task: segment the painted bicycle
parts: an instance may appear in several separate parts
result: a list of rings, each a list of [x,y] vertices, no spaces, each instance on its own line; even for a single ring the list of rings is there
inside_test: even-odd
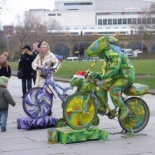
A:
[[[53,102],[53,96],[56,97],[54,94],[55,92],[62,102],[62,106],[63,105],[65,101],[68,96],[67,91],[74,88],[70,87],[72,86],[66,87],[64,87],[64,88],[57,83],[53,80],[51,80],[51,79],[53,72],[56,68],[51,68],[47,70],[46,71],[48,75],[43,86],[44,87],[35,87],[29,90],[25,96],[24,95],[23,102],[23,108],[26,114],[30,117],[35,119],[36,118],[40,118],[46,116],[49,112],[52,106]]]
[[[64,119],[69,126],[75,129],[81,129],[90,127],[92,125],[98,125],[99,123],[99,118],[97,114],[106,115],[107,115],[109,119],[114,119],[116,116],[118,119],[118,121],[123,131],[131,133],[137,133],[144,129],[147,124],[149,120],[150,114],[148,106],[144,100],[142,98],[143,95],[147,93],[149,87],[145,85],[139,84],[134,83],[123,91],[122,94],[122,98],[123,98],[126,105],[129,109],[130,111],[126,118],[123,120],[119,120],[120,109],[112,109],[109,105],[108,103],[104,103],[103,100],[102,89],[95,79],[90,79],[91,67],[95,64],[92,64],[90,68],[90,69],[83,73],[83,71],[81,77],[83,74],[85,78],[77,77],[73,77],[70,82],[72,86],[76,86],[77,88],[77,92],[72,95],[69,96],[65,102],[63,110],[63,113]],[[100,107],[104,107],[102,111],[99,111]]]

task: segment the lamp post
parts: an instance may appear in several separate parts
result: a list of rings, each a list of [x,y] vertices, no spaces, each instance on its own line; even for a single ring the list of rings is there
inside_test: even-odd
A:
[[[80,57],[80,43],[78,41],[78,60]]]
[[[10,34],[8,34],[6,35],[7,47],[7,53],[9,51],[10,39]]]

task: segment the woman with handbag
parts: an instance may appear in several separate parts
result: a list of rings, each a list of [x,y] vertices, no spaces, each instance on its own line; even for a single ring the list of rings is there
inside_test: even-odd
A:
[[[35,71],[36,70],[37,77],[36,78],[35,87],[41,87],[43,86],[45,82],[45,78],[46,78],[43,73],[42,70],[42,69],[46,67],[44,66],[49,67],[53,67],[53,69],[56,65],[57,67],[58,68],[54,71],[57,71],[59,69],[60,65],[59,61],[54,54],[50,52],[50,48],[48,43],[44,41],[41,44],[40,48],[40,52],[32,63],[32,67]],[[52,111],[51,111],[49,115],[53,114],[52,113]],[[54,96],[51,93],[52,97]]]
[[[22,48],[23,50],[23,52],[20,59],[18,67],[18,72],[17,76],[19,75],[22,77],[18,77],[22,80],[22,90],[23,94],[22,99],[24,96],[27,92],[29,90],[32,88],[32,82],[33,70],[31,65],[34,59],[33,52],[32,54],[30,46],[26,45]]]

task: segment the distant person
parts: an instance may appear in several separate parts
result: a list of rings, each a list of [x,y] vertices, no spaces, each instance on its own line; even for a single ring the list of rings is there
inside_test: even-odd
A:
[[[7,77],[3,76],[1,76],[0,79],[0,121],[1,131],[4,132],[6,131],[7,120],[8,114],[9,104],[13,106],[17,105],[16,104],[7,88],[8,82],[9,79]]]
[[[40,43],[36,42],[34,44],[33,42],[33,47],[32,51],[34,59],[35,59],[39,52],[38,48],[38,44]],[[32,77],[34,85],[35,85],[36,77],[36,72],[37,71],[33,70],[33,74]]]
[[[59,69],[60,65],[59,66],[59,61],[54,54],[50,52],[50,48],[48,43],[44,41],[41,44],[40,48],[40,52],[32,63],[32,66],[34,70],[36,70],[37,75],[36,80],[35,87],[41,87],[43,86],[45,82],[45,78],[41,76],[41,69],[43,69],[46,65],[46,63],[48,63],[48,67],[56,67],[58,68],[54,71],[57,71]],[[51,115],[52,115],[52,111],[48,114]],[[53,94],[50,95],[53,97]]]
[[[22,99],[24,96],[27,92],[29,90],[32,88],[32,84],[33,70],[31,65],[34,59],[33,56],[33,52],[32,54],[30,46],[26,45],[22,48],[23,50],[19,63],[18,68],[18,72],[20,69],[23,73],[23,76],[21,80],[22,80],[22,90],[23,94]]]
[[[5,76],[9,78],[11,77],[11,69],[9,64],[8,63],[7,59],[7,55],[3,53],[0,57],[0,76]]]

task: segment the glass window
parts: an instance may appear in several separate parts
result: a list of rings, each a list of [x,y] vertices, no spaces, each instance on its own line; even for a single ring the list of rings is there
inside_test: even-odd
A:
[[[113,25],[117,25],[117,19],[113,19]]]
[[[112,19],[108,19],[108,25],[112,25]]]
[[[147,18],[147,24],[152,24],[152,19],[151,18]]]
[[[136,24],[136,18],[133,18],[132,20],[132,24]]]
[[[131,18],[128,18],[128,24],[131,24]]]
[[[141,24],[141,18],[137,18],[137,24]]]
[[[118,19],[118,23],[119,25],[122,24],[122,19]]]
[[[103,19],[103,25],[107,25],[107,19]]]
[[[127,19],[123,18],[123,24],[127,24]]]
[[[155,24],[155,18],[152,18],[152,24]]]
[[[102,25],[102,19],[98,19],[98,25]]]
[[[142,18],[142,24],[146,24],[146,18]]]

